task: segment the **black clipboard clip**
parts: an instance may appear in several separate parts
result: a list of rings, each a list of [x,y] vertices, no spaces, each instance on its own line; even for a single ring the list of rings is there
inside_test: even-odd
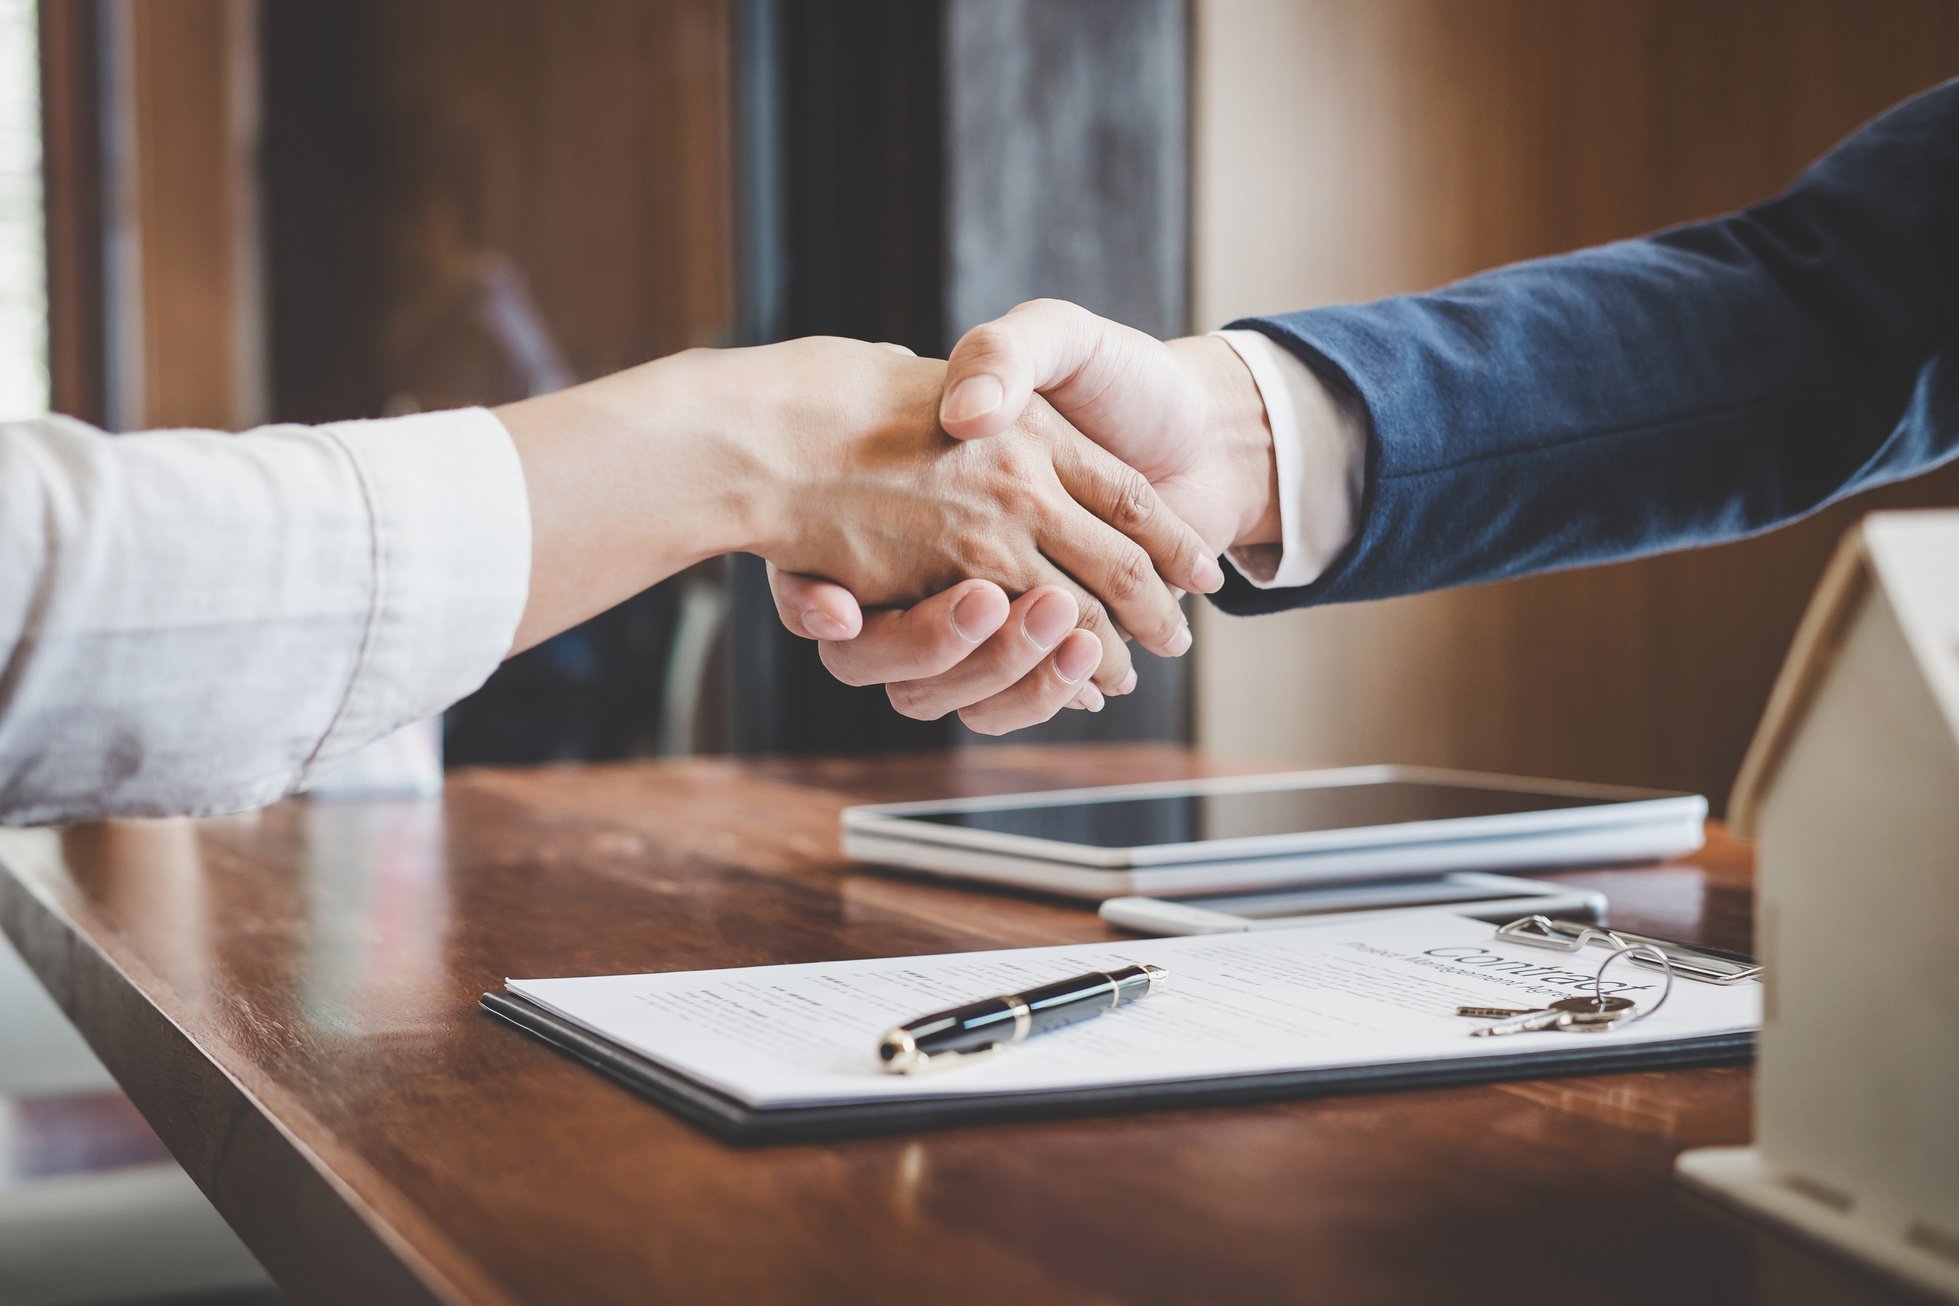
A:
[[[1625,953],[1634,964],[1657,970],[1669,969],[1680,977],[1718,985],[1727,985],[1760,978],[1763,967],[1751,957],[1580,922],[1557,920],[1541,915],[1531,915],[1498,927],[1497,939],[1567,952],[1579,952],[1588,946],[1599,946]],[[1665,963],[1629,949],[1657,949],[1666,959]]]

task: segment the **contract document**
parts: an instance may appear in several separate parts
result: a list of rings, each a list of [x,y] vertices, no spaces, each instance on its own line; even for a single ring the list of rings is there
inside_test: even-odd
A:
[[[702,1122],[734,1134],[811,1132],[763,1127],[767,1117],[807,1115],[841,1128],[1035,1112],[1012,1107],[1290,1095],[1338,1088],[1491,1079],[1634,1064],[1685,1065],[1746,1059],[1760,1018],[1762,988],[1754,981],[1723,987],[1678,979],[1656,1014],[1601,1033],[1542,1032],[1487,1039],[1469,1037],[1481,1022],[1454,1014],[1464,1004],[1533,1008],[1590,991],[1604,952],[1562,953],[1496,940],[1493,925],[1439,909],[1330,919],[1285,930],[939,955],[584,978],[508,980],[505,993],[485,995],[485,1007]],[[1083,973],[1147,962],[1167,972],[1160,990],[1149,998],[945,1071],[908,1077],[881,1072],[875,1051],[883,1031],[929,1012]],[[1646,1006],[1663,992],[1665,976],[1622,959],[1605,976],[1604,988]]]

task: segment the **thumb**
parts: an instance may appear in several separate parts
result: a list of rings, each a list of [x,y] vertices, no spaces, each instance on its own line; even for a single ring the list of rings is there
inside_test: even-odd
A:
[[[1070,397],[1091,399],[1115,379],[1133,348],[1132,336],[1153,344],[1151,338],[1065,301],[1049,299],[1024,302],[1000,318],[970,329],[949,354],[939,424],[955,439],[981,438],[1001,432],[1019,418],[1035,392],[1043,393],[1066,413]]]

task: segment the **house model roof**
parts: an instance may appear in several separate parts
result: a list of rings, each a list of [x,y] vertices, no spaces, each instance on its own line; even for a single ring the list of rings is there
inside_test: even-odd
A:
[[[1739,835],[1754,836],[1758,807],[1814,696],[1832,668],[1841,642],[1867,595],[1877,590],[1896,619],[1919,673],[1944,716],[1948,730],[1959,741],[1959,510],[1872,513],[1845,536],[1806,612],[1737,779],[1730,803],[1730,823]]]

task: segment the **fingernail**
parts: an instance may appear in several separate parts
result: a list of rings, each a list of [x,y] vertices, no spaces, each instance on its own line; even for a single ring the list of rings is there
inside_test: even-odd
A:
[[[1091,638],[1069,640],[1055,653],[1054,663],[1057,674],[1068,684],[1080,684],[1099,664],[1100,644]]]
[[[1101,712],[1105,704],[1105,699],[1099,690],[1092,683],[1084,685],[1077,695],[1077,701],[1090,712]]]
[[[1005,619],[1007,604],[1003,595],[994,590],[981,587],[964,596],[956,603],[951,615],[954,628],[961,638],[970,644],[978,644],[996,631]]]
[[[997,409],[1004,399],[1004,388],[999,380],[989,375],[978,375],[963,380],[948,393],[942,405],[942,415],[945,421],[963,421],[987,414]]]
[[[813,638],[821,640],[843,640],[849,637],[848,627],[825,610],[813,607],[801,613],[800,620],[806,632]]]
[[[1222,587],[1225,579],[1221,568],[1215,559],[1205,556],[1199,560],[1193,571],[1192,578],[1194,588],[1201,593],[1210,593]]]
[[[1024,633],[1034,647],[1043,652],[1053,648],[1076,624],[1079,614],[1075,604],[1066,594],[1055,593],[1043,596],[1028,612],[1023,621]]]
[[[1179,628],[1169,640],[1165,651],[1167,656],[1174,657],[1180,656],[1190,648],[1193,639],[1191,630],[1187,624]]]
[[[1123,680],[1114,692],[1118,695],[1126,695],[1134,691],[1138,682],[1137,671],[1132,667],[1128,672]]]

